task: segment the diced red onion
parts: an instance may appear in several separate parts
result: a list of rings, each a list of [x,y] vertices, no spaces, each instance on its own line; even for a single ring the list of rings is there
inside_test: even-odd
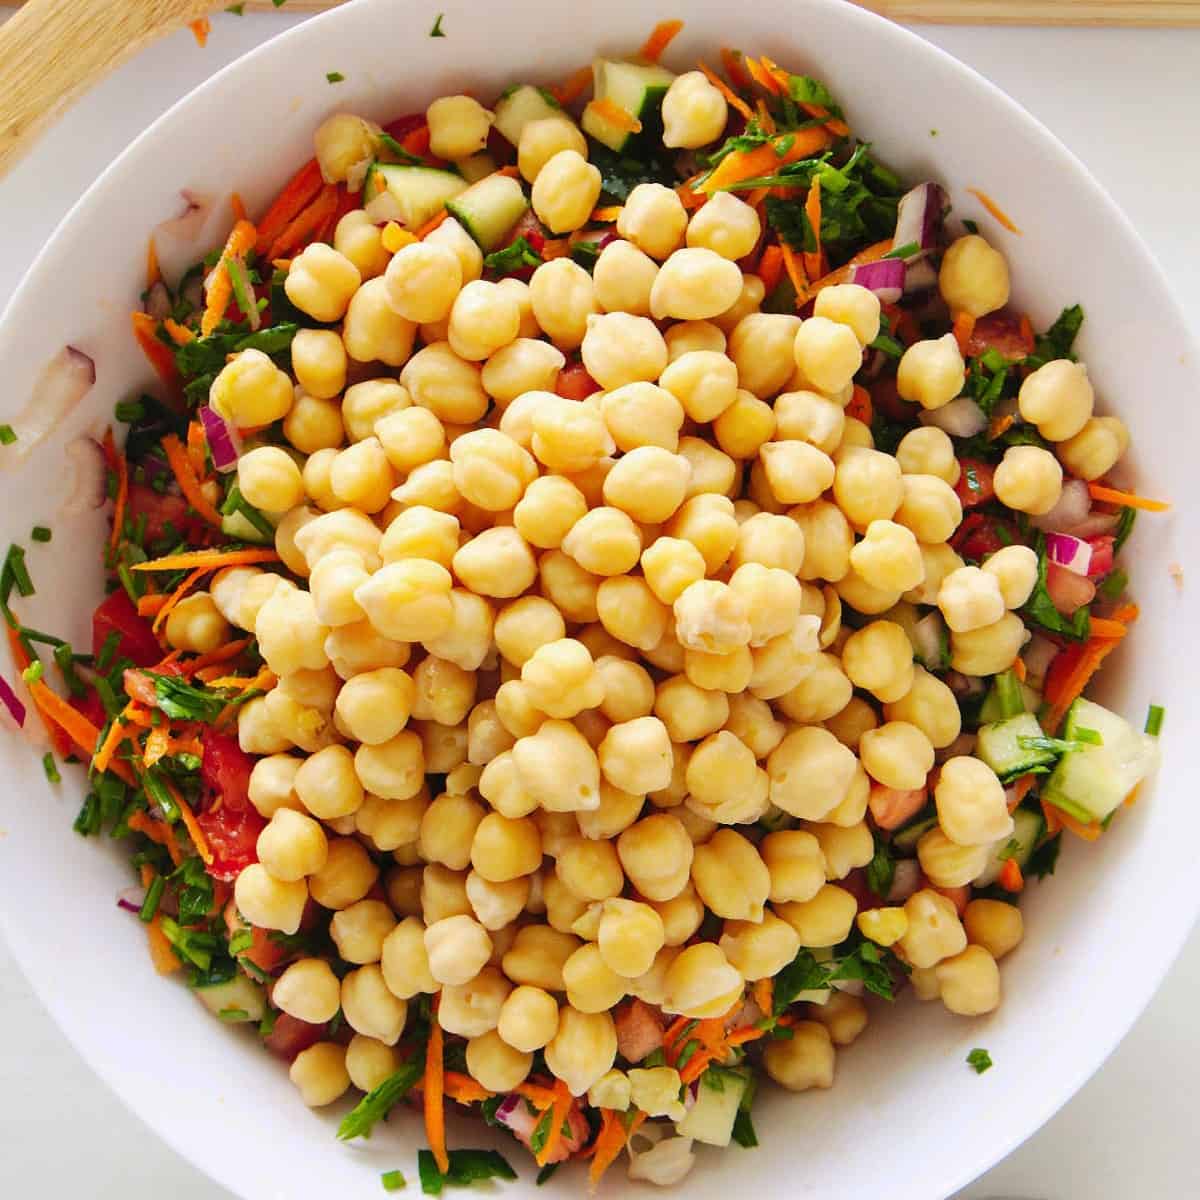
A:
[[[26,716],[25,706],[5,679],[0,675],[0,699],[18,727],[23,729]]]
[[[144,892],[140,889],[131,887],[123,890],[118,896],[116,903],[118,907],[128,912],[139,913],[144,902]]]
[[[1059,499],[1051,510],[1044,514],[1032,517],[1030,522],[1037,528],[1047,532],[1054,531],[1076,534],[1080,524],[1088,518],[1092,503],[1087,484],[1083,480],[1069,479],[1064,484]]]
[[[902,904],[920,888],[922,872],[919,863],[916,859],[900,859],[895,862],[892,883],[886,898],[887,904]]]
[[[207,405],[200,408],[200,415],[215,467],[218,471],[227,472],[235,468],[242,449],[241,441],[237,431],[212,409]]]
[[[171,310],[170,295],[164,283],[160,280],[153,285],[148,294],[145,303],[145,312],[160,321],[170,315]]]
[[[101,507],[106,501],[106,465],[102,448],[93,438],[81,437],[67,444],[66,455],[73,469],[73,484],[71,494],[59,509],[60,515],[67,517],[74,517]]]
[[[173,481],[173,473],[166,460],[153,452],[145,456],[140,463],[147,482],[152,483],[159,478],[166,478]]]
[[[159,223],[153,231],[154,242],[161,272],[168,283],[174,285],[188,268],[200,257],[201,251],[217,241],[220,235],[216,227],[225,206],[215,204],[215,196],[184,191],[180,192],[183,203],[183,210],[175,217]]]
[[[494,1114],[497,1121],[518,1136],[529,1137],[540,1118],[530,1113],[522,1097],[515,1093],[510,1093],[504,1098]]]
[[[920,423],[940,428],[952,437],[968,438],[982,432],[987,427],[988,418],[976,402],[969,397],[961,396],[938,409],[923,411],[919,417]]]
[[[902,197],[899,203],[893,245],[900,247],[913,242],[921,249],[907,260],[911,262],[921,258],[938,243],[944,207],[944,192],[937,183],[926,182],[916,186]]]
[[[932,264],[925,257],[913,262],[908,262],[904,288],[905,294],[909,295],[933,289],[937,284],[937,273]]]
[[[875,293],[882,302],[889,303],[896,303],[904,293],[906,270],[905,261],[898,259],[882,259],[874,262],[855,265],[850,274],[850,281]]]
[[[71,346],[66,346],[50,359],[39,374],[29,401],[11,424],[18,440],[5,450],[0,460],[8,464],[23,462],[40,442],[53,431],[72,412],[96,381],[95,363],[88,355]]]
[[[1088,542],[1072,535],[1051,532],[1046,535],[1046,551],[1050,561],[1075,574],[1086,577],[1089,573],[1092,556],[1092,547]]]

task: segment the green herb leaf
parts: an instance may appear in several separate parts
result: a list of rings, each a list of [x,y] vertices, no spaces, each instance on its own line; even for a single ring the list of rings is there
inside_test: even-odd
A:
[[[508,246],[484,257],[484,269],[503,276],[525,268],[540,265],[544,259],[530,244],[525,237],[521,236]]]
[[[618,153],[592,139],[588,139],[588,158],[601,172],[603,194],[615,202],[624,202],[635,186],[645,182],[655,182],[674,187],[680,180],[673,161],[660,143],[655,145],[646,140],[648,130],[644,129],[637,139],[636,153],[630,151]]]
[[[198,721],[208,723],[214,722],[229,702],[228,697],[215,690],[195,687],[174,676],[153,674],[148,672],[155,685],[157,707],[167,716],[173,719]]]
[[[228,1022],[241,1022],[249,1019],[249,1013],[244,1009],[233,1007],[220,1009],[217,1015],[220,1020]]]
[[[1125,592],[1129,579],[1127,572],[1118,568],[1108,573],[1097,586],[1097,595],[1108,601],[1115,601]]]
[[[41,543],[49,543],[52,538],[52,530],[47,526],[34,526],[31,532],[31,537],[33,541]]]
[[[535,1182],[539,1187],[545,1184],[562,1165],[559,1161],[554,1163],[548,1163],[541,1167],[536,1177]]]
[[[385,131],[382,131],[377,135],[381,144],[402,164],[425,166],[422,159],[406,150],[399,141]]]
[[[827,964],[817,962],[809,950],[803,948],[793,961],[775,977],[773,993],[773,1016],[780,1016],[801,992],[825,990],[829,985],[830,971]]]
[[[345,75],[338,71],[326,72],[326,78],[328,83],[333,84],[339,83],[345,81]]]
[[[805,76],[789,75],[789,94],[796,103],[818,105],[825,108],[832,114],[841,115],[832,95],[825,84],[811,77]]]
[[[1025,365],[1031,368],[1035,368],[1055,359],[1074,359],[1072,349],[1084,319],[1084,312],[1081,306],[1077,304],[1063,309],[1059,316],[1048,330],[1036,337],[1034,352],[1024,360]]]
[[[212,911],[214,904],[214,896],[212,880],[207,873],[203,862],[197,855],[184,860],[172,874],[170,880],[178,889],[179,921],[185,925],[200,924]]]
[[[17,441],[17,436],[13,428],[10,424],[0,424],[0,445],[7,446],[13,444]]]
[[[429,37],[434,38],[443,38],[447,36],[442,28],[442,22],[444,17],[444,13],[439,13],[430,32]]]
[[[1150,704],[1144,728],[1145,733],[1155,737],[1160,736],[1166,709],[1156,704]]]
[[[235,3],[227,6],[224,10],[227,13],[240,17],[244,15],[245,7],[244,3]]]
[[[386,1116],[390,1111],[422,1077],[424,1070],[424,1055],[403,1065],[394,1073],[368,1093],[340,1123],[337,1133],[338,1139],[349,1140],[358,1137],[369,1137],[374,1125]]]
[[[993,1063],[989,1053],[986,1049],[980,1048],[974,1048],[968,1055],[966,1061],[973,1068],[977,1074],[982,1074],[992,1067]]]
[[[139,917],[143,922],[148,923],[152,921],[158,909],[166,884],[165,878],[161,875],[155,875],[148,888],[142,905],[139,911]]]
[[[1121,549],[1131,534],[1137,517],[1137,510],[1131,507],[1123,507],[1120,512],[1117,525],[1115,529],[1115,539],[1113,549],[1115,553]]]
[[[1044,535],[1039,533],[1035,547],[1038,557],[1038,574],[1035,586],[1028,600],[1021,610],[1021,614],[1026,620],[1050,632],[1058,633],[1075,640],[1086,640],[1090,630],[1090,613],[1087,606],[1082,606],[1069,618],[1063,616],[1054,605],[1047,590],[1046,581],[1049,562],[1046,552]]]
[[[439,1195],[446,1184],[453,1186],[468,1186],[476,1182],[492,1179],[514,1180],[518,1175],[503,1156],[494,1150],[471,1149],[450,1150],[448,1169],[445,1174],[440,1172],[431,1152],[423,1149],[418,1152],[418,1166],[423,1192],[428,1195]]]
[[[530,1135],[529,1148],[530,1152],[536,1156],[543,1150],[549,1137],[552,1126],[553,1114],[553,1108],[547,1108]]]
[[[893,883],[895,872],[895,863],[891,854],[888,840],[876,831],[875,836],[875,853],[865,872],[867,884],[873,893],[883,899],[887,897]]]
[[[392,1192],[400,1190],[406,1187],[407,1181],[402,1171],[396,1169],[382,1173],[381,1178],[381,1183],[384,1190],[388,1192]]]
[[[909,242],[894,248],[882,256],[883,259],[905,259],[920,252],[920,247],[918,243],[914,242]]]
[[[739,1109],[732,1130],[732,1139],[740,1146],[744,1148],[756,1148],[759,1144],[749,1110]]]
[[[964,217],[962,223],[967,232],[971,234],[977,235],[979,230],[978,224],[973,220]],[[930,132],[936,134],[936,130]]]
[[[1061,849],[1062,837],[1061,832],[1051,837],[1037,846],[1022,871],[1024,876],[1040,879],[1054,874]]]

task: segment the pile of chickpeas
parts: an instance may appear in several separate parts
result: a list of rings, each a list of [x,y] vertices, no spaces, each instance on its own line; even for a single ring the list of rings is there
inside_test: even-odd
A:
[[[1029,635],[1017,613],[1037,580],[1034,552],[1015,545],[969,567],[947,542],[962,519],[954,444],[935,422],[912,429],[894,456],[874,450],[870,429],[844,412],[866,347],[880,332],[880,301],[859,285],[825,287],[810,318],[761,312],[763,281],[737,267],[761,235],[759,213],[732,194],[717,194],[690,217],[672,189],[647,183],[633,189],[591,274],[567,257],[544,262],[529,280],[484,281],[482,251],[454,218],[420,241],[393,237],[358,210],[291,261],[285,288],[293,305],[331,328],[300,330],[292,346],[294,380],[256,349],[236,354],[211,386],[211,406],[243,429],[281,422],[286,445],[251,445],[237,464],[242,495],[277,521],[276,547],[289,576],[246,566],[228,569],[173,612],[166,634],[176,647],[205,651],[235,628],[252,632],[278,685],[239,710],[239,743],[256,757],[249,799],[269,822],[234,891],[239,912],[257,927],[296,933],[310,900],[326,909],[345,972],[316,957],[292,962],[273,986],[276,1007],[318,1025],[341,1011],[355,1036],[348,1046],[325,1040],[297,1057],[291,1073],[307,1104],[329,1104],[352,1085],[367,1091],[395,1070],[411,999],[436,992],[441,1028],[466,1039],[467,1069],[485,1088],[504,1093],[524,1080],[539,1049],[552,1073],[592,1103],[678,1116],[679,1076],[671,1067],[619,1072],[613,1009],[628,996],[693,1019],[721,1016],[806,948],[824,955],[858,929],[911,964],[916,991],[963,1015],[989,1012],[1000,1002],[997,960],[1022,939],[1015,906],[976,899],[961,913],[940,891],[969,884],[1013,827],[1000,781],[979,759],[952,752],[962,729],[955,694],[915,660],[899,609],[936,605],[949,627],[953,668],[976,677],[1008,669]],[[999,500],[1020,513],[1045,514],[1059,499],[1064,469],[1087,480],[1107,473],[1129,441],[1120,421],[1096,416],[1085,368],[1064,360],[1033,371],[1020,390],[1020,411],[1055,448],[1011,447],[994,475]],[[517,153],[537,217],[557,235],[586,225],[601,183],[567,114],[530,124]],[[916,848],[928,885],[900,903],[863,910],[840,882],[874,856],[868,813],[931,789],[940,819]],[[790,1089],[831,1086],[835,1052],[867,1024],[862,1000],[837,990],[763,1053],[768,1074]],[[1008,266],[981,236],[954,241],[941,262],[940,290],[951,311],[983,316],[1008,302]],[[964,389],[964,359],[952,335],[910,345],[899,364],[898,391],[932,417]],[[692,72],[673,83],[664,106],[672,145],[702,145],[721,135],[710,85]],[[428,111],[434,151],[457,160],[482,149],[492,114],[463,96],[438,100]],[[327,178],[343,178],[372,136],[366,121],[337,116],[316,139]],[[580,401],[555,394],[558,375],[576,351],[600,390]],[[720,922],[711,940],[695,940],[709,913]],[[868,620],[844,626],[844,605]]]

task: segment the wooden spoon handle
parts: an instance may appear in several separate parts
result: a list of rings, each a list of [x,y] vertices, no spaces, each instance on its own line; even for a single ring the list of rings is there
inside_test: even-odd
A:
[[[213,0],[46,0],[28,0],[0,29],[0,63],[4,64],[6,83],[0,91],[0,178],[28,150],[44,127],[54,120],[80,95],[150,41],[184,23],[203,16]]]

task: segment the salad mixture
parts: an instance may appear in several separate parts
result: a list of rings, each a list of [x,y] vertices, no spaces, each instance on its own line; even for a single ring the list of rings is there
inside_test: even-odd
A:
[[[90,764],[78,833],[126,839],[141,888],[120,902],[144,923],[155,967],[181,976],[219,1020],[245,1026],[285,1062],[306,1105],[355,1096],[338,1136],[364,1138],[402,1102],[424,1115],[423,1189],[514,1173],[502,1153],[448,1147],[443,1116],[451,1103],[512,1134],[543,1171],[583,1159],[592,1185],[626,1152],[632,1177],[670,1185],[692,1168],[696,1145],[755,1147],[752,1104],[763,1077],[795,1092],[833,1085],[836,1060],[904,987],[965,1017],[1001,1003],[999,961],[1022,942],[1021,889],[1053,871],[1063,834],[1098,839],[1156,766],[1161,709],[1136,726],[1083,694],[1137,616],[1119,558],[1138,510],[1166,508],[1108,483],[1130,440],[1121,420],[1094,412],[1093,383],[1072,350],[1083,312],[1074,306],[1041,333],[1011,304],[1007,260],[934,182],[902,182],[817,80],[733,51],[677,75],[659,64],[673,21],[628,61],[599,60],[555,89],[519,81],[491,102],[451,95],[384,126],[340,112],[315,131],[315,155],[253,222],[235,196],[228,240],[177,278],[162,279],[155,257],[134,332],[159,377],[157,391],[122,403],[103,447],[113,518],[90,654],[24,623],[35,588],[19,545],[5,559],[0,594],[16,664],[54,743],[47,774],[65,757]],[[1013,224],[981,193],[989,226]],[[25,706],[6,684],[3,697],[20,724]]]

